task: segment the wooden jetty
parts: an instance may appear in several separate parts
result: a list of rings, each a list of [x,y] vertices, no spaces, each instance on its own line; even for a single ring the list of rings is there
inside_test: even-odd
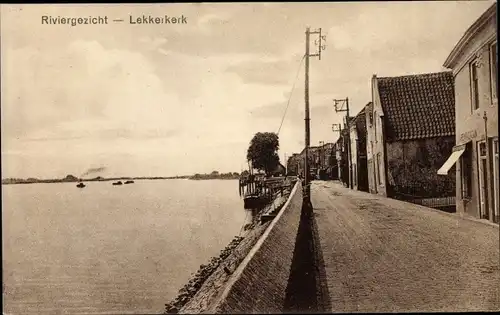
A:
[[[240,178],[239,187],[240,196],[243,196],[244,204],[244,209],[261,209],[273,202],[277,194],[283,195],[284,190],[291,184],[291,181],[285,177],[271,177],[267,178],[263,175],[259,174],[255,175],[252,174],[244,178]]]

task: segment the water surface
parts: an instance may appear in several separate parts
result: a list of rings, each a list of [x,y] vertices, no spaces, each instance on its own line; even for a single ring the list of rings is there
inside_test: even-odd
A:
[[[110,182],[89,182],[84,190],[76,188],[74,183],[35,184],[21,185],[2,185],[2,203],[4,302],[4,313],[13,314],[101,314],[162,313],[165,303],[171,299],[201,264],[220,251],[241,229],[247,218],[238,191],[238,182],[233,180],[210,180],[202,181],[180,180],[154,180],[150,181],[137,181],[132,185],[112,186]]]

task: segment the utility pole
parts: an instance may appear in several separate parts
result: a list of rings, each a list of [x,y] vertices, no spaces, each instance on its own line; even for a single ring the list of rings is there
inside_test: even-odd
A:
[[[316,31],[311,31],[309,27],[307,27],[306,32],[305,63],[305,130],[305,158],[304,169],[305,167],[304,182],[305,186],[304,197],[310,204],[310,181],[309,158],[310,134],[310,123],[309,100],[309,58],[317,56],[320,61],[321,59],[321,51],[325,49],[326,45],[322,45],[322,41],[326,41],[326,36],[321,36],[321,28]],[[310,34],[318,34],[318,39],[314,42],[318,47],[318,52],[315,54],[310,54]]]
[[[341,124],[332,124],[332,131],[335,132],[339,132],[339,138],[341,135],[342,128]]]
[[[352,178],[352,159],[351,152],[350,129],[350,122],[349,105],[349,101],[347,96],[345,99],[333,99],[335,108],[336,113],[337,112],[346,112],[346,118],[347,138],[348,144],[347,148],[348,160],[349,182],[349,186],[352,190],[353,189]],[[340,103],[340,108],[339,106]]]

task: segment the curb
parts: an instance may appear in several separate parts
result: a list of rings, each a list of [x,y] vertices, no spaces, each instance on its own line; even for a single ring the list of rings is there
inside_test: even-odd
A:
[[[484,219],[479,219],[463,213],[455,213],[451,215],[453,215],[457,216],[464,220],[467,220],[475,222],[481,223],[492,226],[498,228],[500,228],[500,225]]]

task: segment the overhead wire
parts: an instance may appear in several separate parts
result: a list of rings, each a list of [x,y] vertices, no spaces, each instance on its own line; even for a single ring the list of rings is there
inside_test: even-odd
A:
[[[285,110],[277,133],[279,135],[281,129],[290,103],[297,80],[300,73],[301,67],[303,62],[305,58],[305,56],[304,54],[302,58],[300,61],[299,65],[295,78],[291,91],[289,96]]]
[[[282,126],[289,106],[298,77],[300,73],[301,67],[306,55],[303,55],[300,61],[294,81],[292,87],[287,103],[283,116],[281,120],[279,128],[277,132],[278,136]],[[247,223],[246,223],[248,215],[248,211],[245,216],[245,219],[242,225],[239,233],[238,236],[240,236],[243,231],[243,230]]]

